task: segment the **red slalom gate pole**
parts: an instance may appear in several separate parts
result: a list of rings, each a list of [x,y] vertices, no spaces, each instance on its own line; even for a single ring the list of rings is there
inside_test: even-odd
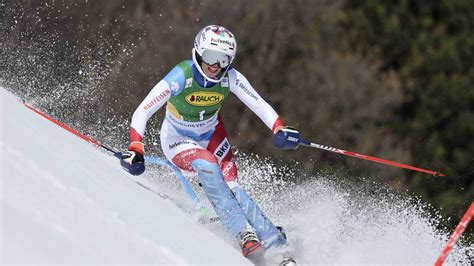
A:
[[[450,238],[446,246],[442,251],[440,255],[434,265],[437,266],[441,266],[448,255],[452,248],[455,244],[460,236],[464,231],[467,227],[474,215],[474,201],[473,201],[456,228]]]
[[[434,176],[445,176],[442,173],[430,170],[420,168],[412,166],[391,161],[375,157],[365,155],[328,146],[310,142],[305,140],[300,140],[299,144],[305,146],[319,149],[336,153],[357,158],[361,159],[375,162],[402,168],[430,174]]]
[[[88,137],[84,135],[70,127],[54,119],[40,111],[36,109],[30,105],[26,103],[23,103],[24,106],[43,117],[48,120],[77,136],[82,139],[98,147],[101,147],[113,153],[115,157],[119,158],[121,157],[121,153],[117,151]]]
[[[82,134],[66,125],[54,119],[40,111],[36,109],[30,105],[26,103],[23,103],[26,107],[36,113],[50,121],[64,129],[83,139],[92,144],[98,147],[102,146],[101,145],[101,144],[94,140]]]

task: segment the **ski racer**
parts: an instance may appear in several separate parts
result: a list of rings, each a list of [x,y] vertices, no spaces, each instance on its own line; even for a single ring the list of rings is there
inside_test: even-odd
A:
[[[138,107],[132,117],[130,133],[130,145],[127,151],[123,153],[122,160],[132,174],[141,174],[144,170],[144,149],[143,138],[147,122],[152,115],[166,104],[166,114],[161,129],[161,146],[167,159],[181,169],[196,172],[204,191],[227,231],[238,239],[244,256],[249,257],[262,251],[266,248],[282,246],[288,242],[282,229],[275,226],[240,186],[237,179],[238,175],[231,148],[223,122],[219,112],[224,101],[231,92],[253,111],[276,136],[274,143],[279,148],[296,148],[299,135],[296,130],[286,127],[275,111],[255,90],[244,76],[231,66],[237,52],[237,43],[233,34],[223,26],[209,25],[200,30],[196,36],[191,60],[182,61],[169,72],[162,80],[157,83]]]

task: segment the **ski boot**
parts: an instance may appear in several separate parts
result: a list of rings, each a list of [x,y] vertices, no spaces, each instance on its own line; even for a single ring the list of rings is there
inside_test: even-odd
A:
[[[250,259],[261,254],[263,252],[264,248],[253,231],[248,230],[240,232],[237,237],[242,251],[243,256],[244,256]]]

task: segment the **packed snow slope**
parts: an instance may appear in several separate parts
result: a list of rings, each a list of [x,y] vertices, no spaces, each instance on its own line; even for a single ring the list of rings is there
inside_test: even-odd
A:
[[[1,105],[1,197],[0,264],[17,263],[37,264],[41,263],[134,264],[249,264],[247,260],[241,256],[234,239],[227,235],[219,223],[201,224],[196,221],[194,204],[183,191],[176,176],[165,168],[148,164],[145,174],[136,177],[126,174],[120,167],[117,159],[27,109],[5,90],[0,87]],[[293,256],[301,264],[364,264],[432,265],[449,238],[450,230],[437,230],[438,217],[428,215],[426,204],[409,196],[392,193],[385,187],[364,179],[348,184],[336,176],[325,173],[315,176],[300,177],[265,158],[239,153],[235,156],[241,184],[275,223],[285,228]],[[446,265],[470,265],[474,248],[461,238],[446,260]],[[204,203],[208,204],[194,176],[189,176],[191,183]],[[304,180],[298,183],[281,177]]]
[[[41,264],[45,263],[128,264],[148,263],[153,264],[249,264],[237,249],[229,245],[220,238],[198,224],[170,201],[161,198],[136,184],[127,173],[121,169],[116,158],[112,157],[27,109],[11,94],[0,87],[1,101],[1,242],[0,264],[20,263]]]

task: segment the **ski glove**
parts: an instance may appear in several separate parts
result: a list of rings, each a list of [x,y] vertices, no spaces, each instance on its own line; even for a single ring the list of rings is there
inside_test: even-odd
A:
[[[143,173],[145,171],[144,158],[142,154],[138,152],[128,150],[130,151],[123,152],[121,158],[121,164],[123,168],[131,174],[134,175],[139,175]]]
[[[137,152],[133,151],[127,151],[123,153],[121,159],[131,165],[138,163],[142,163],[144,162],[144,158],[143,155]]]
[[[284,127],[276,132],[273,138],[273,143],[276,148],[281,149],[296,149],[298,148],[300,143],[300,139],[299,132],[293,128],[289,127]]]

